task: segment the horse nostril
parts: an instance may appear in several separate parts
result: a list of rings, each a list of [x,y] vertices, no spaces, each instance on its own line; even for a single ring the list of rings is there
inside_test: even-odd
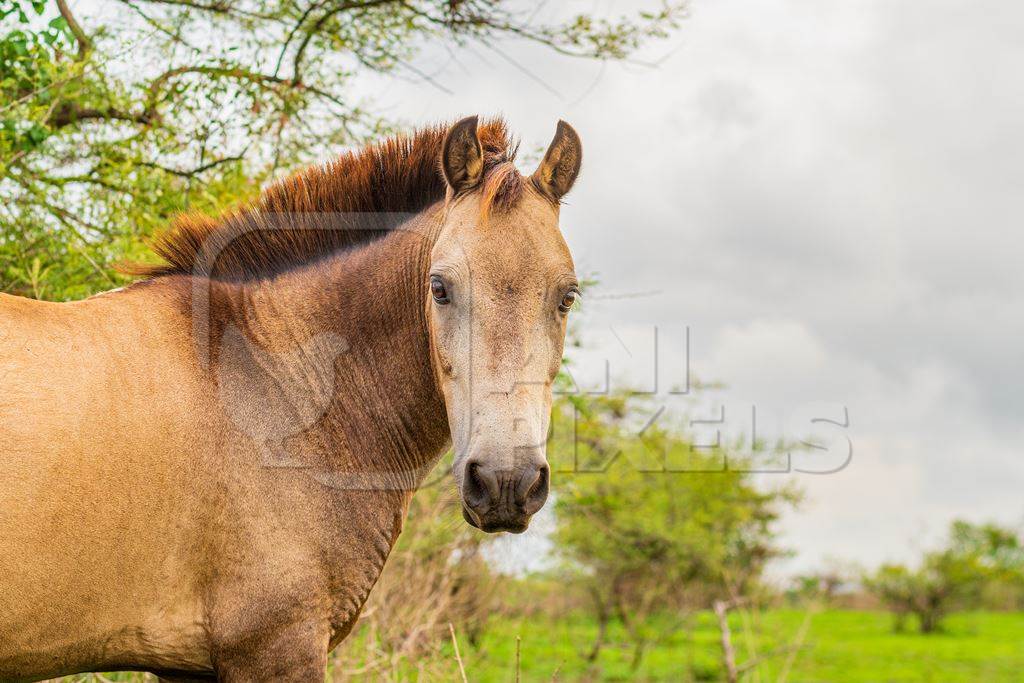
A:
[[[488,509],[492,501],[497,498],[498,490],[497,481],[494,472],[477,462],[467,462],[465,480],[463,486],[463,499],[470,508],[477,512],[482,512]]]
[[[516,491],[516,502],[523,507],[525,512],[531,516],[543,506],[548,494],[549,482],[549,470],[547,464],[532,466],[524,471]]]

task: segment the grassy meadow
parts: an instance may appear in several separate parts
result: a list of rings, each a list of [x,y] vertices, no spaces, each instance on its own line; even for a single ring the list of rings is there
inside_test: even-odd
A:
[[[756,659],[762,662],[740,677],[745,681],[781,681],[789,661],[787,680],[832,682],[933,681],[1020,681],[1024,675],[1024,613],[968,613],[951,616],[943,633],[922,635],[913,630],[894,634],[890,615],[883,612],[832,610],[814,614],[793,610],[774,610],[750,617],[754,622],[744,627],[742,614],[730,616],[738,667]],[[713,613],[697,614],[690,624],[649,647],[636,671],[630,668],[632,652],[617,624],[610,627],[607,644],[593,666],[584,661],[597,632],[596,623],[584,616],[544,622],[535,618],[492,622],[475,648],[460,638],[460,651],[469,681],[504,682],[515,679],[516,640],[519,636],[520,679],[524,681],[576,680],[649,681],[723,680],[719,629]],[[417,679],[415,667],[403,671],[400,676]],[[801,645],[797,646],[802,626],[806,630]],[[454,651],[449,647],[445,649],[454,661]]]
[[[793,610],[775,610],[751,617],[757,621],[744,628],[742,615],[732,615],[731,624],[738,665],[761,658],[762,663],[746,672],[741,681],[776,681],[782,678],[787,661],[791,659],[787,680],[832,682],[933,681],[1020,681],[1024,675],[1024,613],[970,613],[951,616],[943,633],[922,635],[913,630],[894,634],[889,613],[835,610],[814,614]],[[610,644],[601,651],[594,669],[583,660],[596,634],[596,625],[586,617],[547,623],[531,620],[497,622],[488,630],[477,648],[461,645],[468,680],[492,682],[514,680],[516,636],[520,637],[520,672],[523,681],[573,680],[646,681],[722,680],[720,633],[713,613],[697,614],[691,625],[650,646],[636,671],[630,669],[631,648],[614,645],[625,640],[614,624],[609,633]],[[795,648],[801,628],[808,617],[810,621],[800,647]]]
[[[774,610],[750,617],[756,621],[745,630],[742,615],[732,615],[731,622],[738,667],[760,658],[762,663],[748,671],[741,680],[772,681],[781,680],[787,661],[791,659],[787,681],[923,681],[1020,681],[1024,670],[1024,613],[972,613],[950,616],[945,631],[937,634],[893,633],[888,613],[836,610],[813,614],[792,610]],[[500,622],[489,628],[478,649],[463,648],[468,679],[483,681],[509,681],[514,670],[516,635],[520,636],[521,678],[526,681],[563,680],[655,681],[722,680],[720,634],[713,613],[697,614],[689,628],[684,627],[660,642],[651,645],[635,671],[630,669],[631,649],[613,645],[625,640],[613,625],[609,635],[610,644],[599,655],[596,669],[588,670],[584,657],[596,633],[596,625],[587,619],[567,619],[545,624],[532,620]],[[809,617],[809,624],[798,648],[801,628]]]
[[[751,615],[745,627],[743,614],[730,616],[738,667],[759,659],[760,663],[742,674],[741,681],[782,681],[813,682],[985,682],[1020,681],[1024,670],[1024,614],[981,612],[952,615],[942,633],[922,635],[913,630],[894,634],[887,612],[835,610],[809,614],[803,611],[779,609]],[[595,665],[584,661],[596,634],[596,623],[584,616],[550,620],[544,618],[492,619],[474,644],[459,636],[460,654],[468,681],[487,683],[516,681],[516,640],[519,636],[519,680],[524,681],[724,681],[717,623],[712,613],[704,612],[666,638],[650,645],[636,671],[630,665],[632,653],[619,626],[613,624]],[[462,679],[449,638],[430,661],[398,660],[389,675],[395,680],[426,681],[456,681]],[[329,680],[380,680],[380,670],[368,676],[356,673],[363,663],[335,659]],[[145,680],[142,675],[123,674],[102,676],[83,675],[62,679],[66,683]]]

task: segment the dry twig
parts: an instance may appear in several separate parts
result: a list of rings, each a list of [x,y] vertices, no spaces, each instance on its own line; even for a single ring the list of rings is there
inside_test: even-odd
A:
[[[454,649],[455,656],[463,683],[468,683],[465,671],[461,657],[457,640],[453,625],[450,621],[448,625]]]

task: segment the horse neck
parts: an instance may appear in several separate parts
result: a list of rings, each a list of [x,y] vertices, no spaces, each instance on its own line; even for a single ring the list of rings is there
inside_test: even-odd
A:
[[[429,257],[440,223],[431,210],[378,240],[269,280],[230,287],[227,319],[241,330],[247,344],[259,348],[238,364],[222,356],[219,367],[236,366],[252,380],[249,390],[266,394],[280,393],[280,407],[299,413],[300,429],[289,433],[287,451],[307,465],[314,461],[327,478],[341,476],[343,486],[362,474],[370,478],[354,482],[369,487],[414,489],[448,446],[450,437],[445,409],[432,364],[426,305]],[[222,329],[222,348],[232,347]]]

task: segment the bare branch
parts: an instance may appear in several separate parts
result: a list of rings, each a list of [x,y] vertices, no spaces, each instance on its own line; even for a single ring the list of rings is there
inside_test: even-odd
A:
[[[735,652],[732,644],[731,633],[728,623],[727,611],[735,605],[735,601],[723,601],[719,600],[714,603],[713,608],[718,620],[720,632],[720,641],[724,666],[726,670],[726,680],[730,683],[737,683],[739,676],[735,658]]]
[[[455,655],[463,683],[467,683],[467,679],[463,663],[461,658],[453,624],[450,621],[448,624]],[[518,658],[518,651],[517,656]]]

